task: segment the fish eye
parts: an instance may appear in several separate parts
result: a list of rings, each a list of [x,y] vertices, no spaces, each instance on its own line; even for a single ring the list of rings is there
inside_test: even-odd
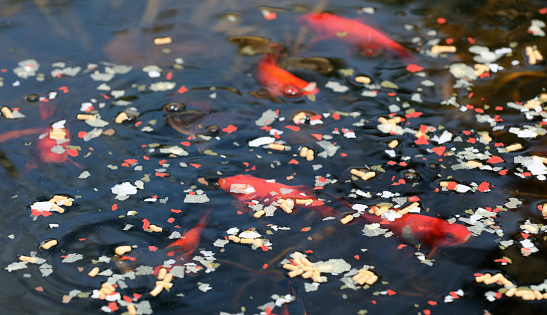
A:
[[[302,92],[301,91],[300,89],[293,86],[289,86],[289,87],[284,88],[283,92],[285,96],[292,97],[300,96]]]
[[[403,178],[408,182],[417,182],[421,180],[421,178],[419,174],[415,172],[411,171],[408,171],[403,174]]]
[[[182,103],[176,102],[171,102],[169,103],[168,103],[163,106],[163,110],[167,112],[177,112],[182,111],[186,109],[186,105]]]
[[[447,233],[445,236],[446,238],[451,239],[455,239],[455,235],[451,233]]]
[[[209,125],[211,126],[207,126],[206,129],[207,131],[205,135],[211,136],[215,136],[219,134],[220,130],[220,127],[217,125]]]

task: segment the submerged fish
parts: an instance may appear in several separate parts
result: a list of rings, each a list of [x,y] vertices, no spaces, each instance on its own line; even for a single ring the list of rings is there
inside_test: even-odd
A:
[[[275,182],[275,180],[268,180],[255,177],[251,175],[236,175],[236,176],[221,178],[217,181],[218,186],[242,202],[251,202],[255,200],[264,205],[269,205],[275,202],[280,207],[286,212],[292,212],[293,207],[300,207],[310,209],[319,213],[323,217],[336,216],[340,213],[334,209],[327,206],[313,194],[313,190],[305,186],[290,186]]]
[[[407,60],[413,58],[408,50],[381,32],[367,25],[357,21],[330,13],[308,13],[299,17],[297,21],[319,35],[317,40],[328,39],[337,39],[351,44],[357,46],[361,53],[365,55],[373,54],[384,49],[397,55],[402,58]]]
[[[168,249],[172,248],[175,253],[179,254],[178,257],[184,260],[190,257],[194,251],[198,248],[200,238],[202,230],[206,227],[207,223],[208,215],[210,211],[209,209],[202,217],[199,222],[195,227],[188,231],[184,233],[181,237],[170,244],[166,248]]]
[[[65,162],[68,158],[68,153],[67,148],[70,143],[70,138],[69,133],[65,125],[65,121],[63,120],[55,123],[47,129],[47,131],[39,136],[37,147],[39,158],[43,163],[60,163]]]
[[[277,65],[278,51],[275,57],[272,52],[267,51],[258,64],[257,69],[257,80],[271,95],[276,96],[296,97],[316,94],[320,91],[316,86],[316,82],[307,82],[295,76],[289,72],[281,68]]]

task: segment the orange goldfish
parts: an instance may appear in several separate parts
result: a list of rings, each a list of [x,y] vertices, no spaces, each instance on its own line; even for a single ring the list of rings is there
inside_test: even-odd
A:
[[[166,247],[169,248],[173,247],[176,253],[183,253],[178,257],[183,257],[183,259],[190,257],[194,251],[198,248],[199,242],[200,237],[202,229],[206,227],[209,210],[202,217],[199,223],[195,227],[183,234],[184,235]]]
[[[310,188],[305,186],[290,186],[275,182],[275,180],[267,180],[255,177],[251,175],[237,175],[232,177],[220,178],[217,184],[223,189],[239,200],[246,202],[250,202],[256,200],[263,204],[269,205],[274,202],[278,203],[287,212],[292,212],[292,207],[296,206],[310,209],[319,213],[323,217],[336,216],[340,213],[332,208],[327,206],[315,196]]]
[[[414,245],[422,244],[432,249],[429,255],[432,255],[438,247],[444,247],[462,244],[468,241],[472,233],[463,225],[455,223],[451,224],[445,220],[428,216],[418,214],[410,213],[405,214],[401,217],[392,221],[387,220],[375,215],[364,213],[360,216],[369,222],[380,223],[380,225],[389,229],[407,244]]]
[[[307,82],[295,76],[289,72],[277,66],[277,57],[274,57],[273,53],[267,51],[258,64],[257,69],[257,81],[266,88],[268,92],[274,96],[296,97],[315,94],[319,92],[315,82]]]
[[[40,160],[45,163],[60,163],[65,162],[68,158],[68,154],[67,147],[70,142],[69,130],[64,126],[65,122],[64,120],[55,123],[44,133],[40,135],[37,146]]]
[[[297,21],[316,33],[320,34],[320,39],[337,39],[351,44],[357,46],[362,54],[369,55],[381,50],[385,49],[390,52],[394,53],[400,57],[407,60],[413,57],[408,50],[381,32],[369,26],[354,20],[329,13],[308,13],[299,17]]]

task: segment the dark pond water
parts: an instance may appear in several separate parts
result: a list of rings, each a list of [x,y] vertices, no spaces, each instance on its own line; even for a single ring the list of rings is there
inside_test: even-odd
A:
[[[0,225],[0,300],[1,314],[128,314],[133,304],[137,314],[534,314],[547,311],[543,298],[547,296],[546,228],[542,209],[547,206],[545,187],[547,74],[542,54],[547,56],[547,9],[544,1],[298,1],[0,1],[0,103],[14,111],[14,118],[0,117],[0,198],[3,219]],[[240,174],[275,180],[309,196],[312,190],[327,206],[299,206],[290,215],[280,209],[259,218],[253,217],[254,209],[272,202],[256,196],[241,202],[225,190],[202,184]],[[264,52],[278,56],[278,63],[307,82],[315,82],[319,93],[286,97],[282,91],[294,92],[294,85],[266,89],[256,79]],[[283,266],[304,253],[323,278],[293,276]],[[384,207],[391,214],[414,203],[413,223],[379,221],[368,211]],[[165,265],[174,276],[169,289],[152,296],[158,280],[153,268]],[[352,279],[361,269],[370,270],[380,279],[369,286]],[[309,12],[330,12],[328,21],[305,24],[300,17]],[[476,276],[501,273],[506,283],[478,283]],[[388,36],[383,42],[373,33],[336,16],[364,23]],[[259,237],[264,246],[233,242],[233,236]],[[365,180],[351,174],[352,169],[374,171],[375,177]],[[74,203],[60,202],[61,211],[51,210],[54,195],[64,196]],[[282,80],[270,70],[262,74],[268,83]],[[446,236],[456,226],[465,226],[470,232]],[[314,151],[309,160],[299,155],[303,146]],[[309,116],[296,124],[292,116],[301,111]],[[61,140],[37,138],[50,130]],[[98,296],[109,285],[115,286],[105,300]],[[349,225],[340,222],[348,212],[356,217]],[[117,256],[116,248],[128,245],[132,251]],[[168,246],[184,234],[184,246]],[[283,150],[271,149],[268,142],[286,145]],[[263,194],[275,189],[269,187],[253,186]],[[47,250],[42,244],[51,239],[58,243]],[[369,84],[355,82],[356,77],[370,77]],[[87,274],[97,266],[100,273],[93,278]],[[77,114],[91,114],[95,119],[83,120]]]

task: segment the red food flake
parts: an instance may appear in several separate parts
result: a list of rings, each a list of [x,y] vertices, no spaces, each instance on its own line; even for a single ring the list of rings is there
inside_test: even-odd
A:
[[[532,175],[530,172],[524,172],[520,174],[523,175],[521,176],[528,177]]]
[[[272,315],[272,311],[270,306],[267,306],[265,310],[266,315]]]
[[[160,166],[164,163],[165,163],[168,161],[164,159],[165,160],[161,160],[158,162]]]
[[[428,304],[434,306],[438,304],[436,301],[431,301],[431,300],[427,302]]]
[[[135,293],[133,293],[133,296],[135,300],[141,299],[139,298],[142,297],[142,295]]]
[[[487,163],[495,164],[497,163],[501,163],[505,161],[500,157],[496,156],[493,156],[491,157],[487,160]]]
[[[157,251],[158,248],[155,246],[150,246],[148,247],[151,252]]]
[[[358,260],[360,259],[359,255],[355,255],[354,258]]]
[[[118,209],[118,205],[117,204],[113,204],[111,207],[111,210],[114,211]]]
[[[373,304],[377,304],[378,303],[374,300],[371,300],[372,305]]]
[[[459,297],[459,295],[454,291],[452,291],[448,293],[455,299],[458,299]]]
[[[476,188],[481,192],[485,192],[490,190],[489,188],[490,184],[487,182],[483,182]]]
[[[169,257],[174,256],[174,253],[176,252],[172,251],[170,252],[169,253],[168,251],[167,256],[171,256]]]
[[[474,273],[473,276],[475,277],[479,277],[485,275],[481,273]]]
[[[313,250],[305,250],[305,253],[309,254],[313,253]]]
[[[179,209],[171,209],[171,212],[176,213],[180,213],[183,211]]]
[[[397,245],[399,246],[397,247],[399,250],[407,246],[408,245],[403,244],[399,244],[401,245]]]
[[[263,15],[266,20],[272,20],[276,19],[277,15],[275,12],[267,11],[268,12],[264,12]]]
[[[496,298],[499,299],[503,296],[502,295],[500,292],[496,292]]]
[[[473,38],[469,37],[467,39],[470,44],[474,44],[475,42],[475,40]]]
[[[298,132],[300,129],[300,127],[296,126],[288,125],[284,127],[291,130],[292,130],[296,132]]]
[[[169,223],[173,223],[175,219],[171,217],[172,218],[167,219],[168,224]]]
[[[446,19],[442,17],[438,17],[437,19],[437,23],[440,24],[444,24],[448,21]]]
[[[424,315],[430,315],[431,314],[431,310],[427,309],[424,309],[423,311]]]
[[[41,212],[37,210],[33,209],[31,209],[31,215],[36,216],[36,217],[41,215],[45,217],[50,216],[52,213],[48,211],[41,211]]]
[[[173,76],[173,73],[172,72],[168,72],[166,75],[166,78],[167,80],[171,80]]]
[[[447,187],[446,188],[450,190],[454,190],[456,189],[458,184],[456,182],[452,181],[451,181],[447,183]]]
[[[123,161],[130,165],[134,164],[135,163],[139,161],[136,159],[126,159]]]
[[[398,164],[394,161],[388,161],[387,164],[390,165],[395,165]]]
[[[471,133],[471,131],[465,130],[464,130],[461,132],[467,136],[469,136]],[[468,106],[472,106],[470,105],[465,105]]]
[[[78,156],[79,153],[77,149],[66,149],[67,153],[71,156],[74,157]]]
[[[494,145],[495,147],[499,147],[504,146],[504,143],[495,143]]]
[[[537,11],[541,14],[547,14],[547,7],[543,8],[542,8]]]
[[[509,263],[509,262],[508,260],[504,258],[499,258],[501,259],[496,259],[495,262],[505,263]]]
[[[443,155],[446,148],[445,146],[441,146],[433,148],[432,147],[432,151],[440,156],[442,156]]]
[[[229,133],[232,133],[236,131],[237,129],[238,128],[234,126],[230,124],[231,125],[229,125],[223,129],[222,128],[223,132]]]
[[[148,219],[144,219],[142,220],[143,224],[143,228],[142,226],[143,230],[144,230],[148,229],[150,225],[150,223]]]
[[[413,202],[417,202],[421,199],[417,196],[412,196],[408,198],[408,201]]]
[[[406,118],[415,118],[420,117],[423,113],[424,112],[420,112],[416,111],[405,115]]]
[[[108,308],[113,312],[118,310],[119,308],[116,302],[109,302],[108,304]]]
[[[142,123],[142,121],[138,121],[135,123],[135,127],[137,127],[141,125]]]
[[[301,232],[307,232],[311,229],[309,227],[305,227],[301,229]]]
[[[466,142],[470,143],[474,143],[472,144],[476,143],[476,139],[475,138],[471,138],[467,140],[466,141]]]
[[[87,132],[85,131],[82,131],[78,132],[78,137],[81,138],[85,137],[87,134]]]
[[[192,163],[190,163],[190,165],[196,168],[200,168],[202,166],[200,164]]]
[[[320,182],[326,182],[327,181],[326,178],[325,178],[321,176],[320,177],[316,179]]]
[[[268,267],[268,264],[264,264],[262,268],[265,269],[269,268]]]
[[[299,164],[299,162],[297,160],[293,159],[292,159],[287,163],[290,164]]]
[[[346,157],[348,155],[345,153],[340,153],[340,154],[342,157]]]
[[[490,73],[489,72],[486,72],[482,73],[479,77],[481,78],[490,77]]]
[[[332,113],[332,118],[336,120],[340,120],[340,115],[338,113],[334,113],[333,115]]]
[[[264,126],[259,129],[261,129],[266,131],[267,132],[268,132],[273,128],[269,126]]]
[[[124,295],[122,297],[124,301],[126,301],[128,303],[132,303],[132,298],[128,296]]]
[[[146,156],[143,156],[144,161],[145,160],[149,160],[150,158]]]
[[[262,245],[261,248],[263,251],[268,251],[268,247],[266,245]]]
[[[524,239],[528,239],[528,238],[530,235],[531,234],[525,233],[522,232],[521,234]]]
[[[180,87],[177,91],[179,94],[182,94],[188,91],[188,90],[184,85]]]
[[[323,136],[320,134],[312,134],[310,135],[316,138],[316,139],[320,141],[321,139],[322,141]]]
[[[391,296],[396,294],[396,292],[390,289],[385,290],[387,291],[388,295],[390,295]]]
[[[424,136],[419,137],[416,141],[415,139],[415,142],[416,144],[421,145],[425,145],[429,144],[428,138]]]
[[[412,73],[418,72],[423,70],[424,68],[421,66],[419,66],[415,64],[410,64],[406,67],[407,71],[408,71]]]
[[[169,175],[169,173],[161,172],[157,172],[156,171],[155,176],[160,177],[165,177]]]

